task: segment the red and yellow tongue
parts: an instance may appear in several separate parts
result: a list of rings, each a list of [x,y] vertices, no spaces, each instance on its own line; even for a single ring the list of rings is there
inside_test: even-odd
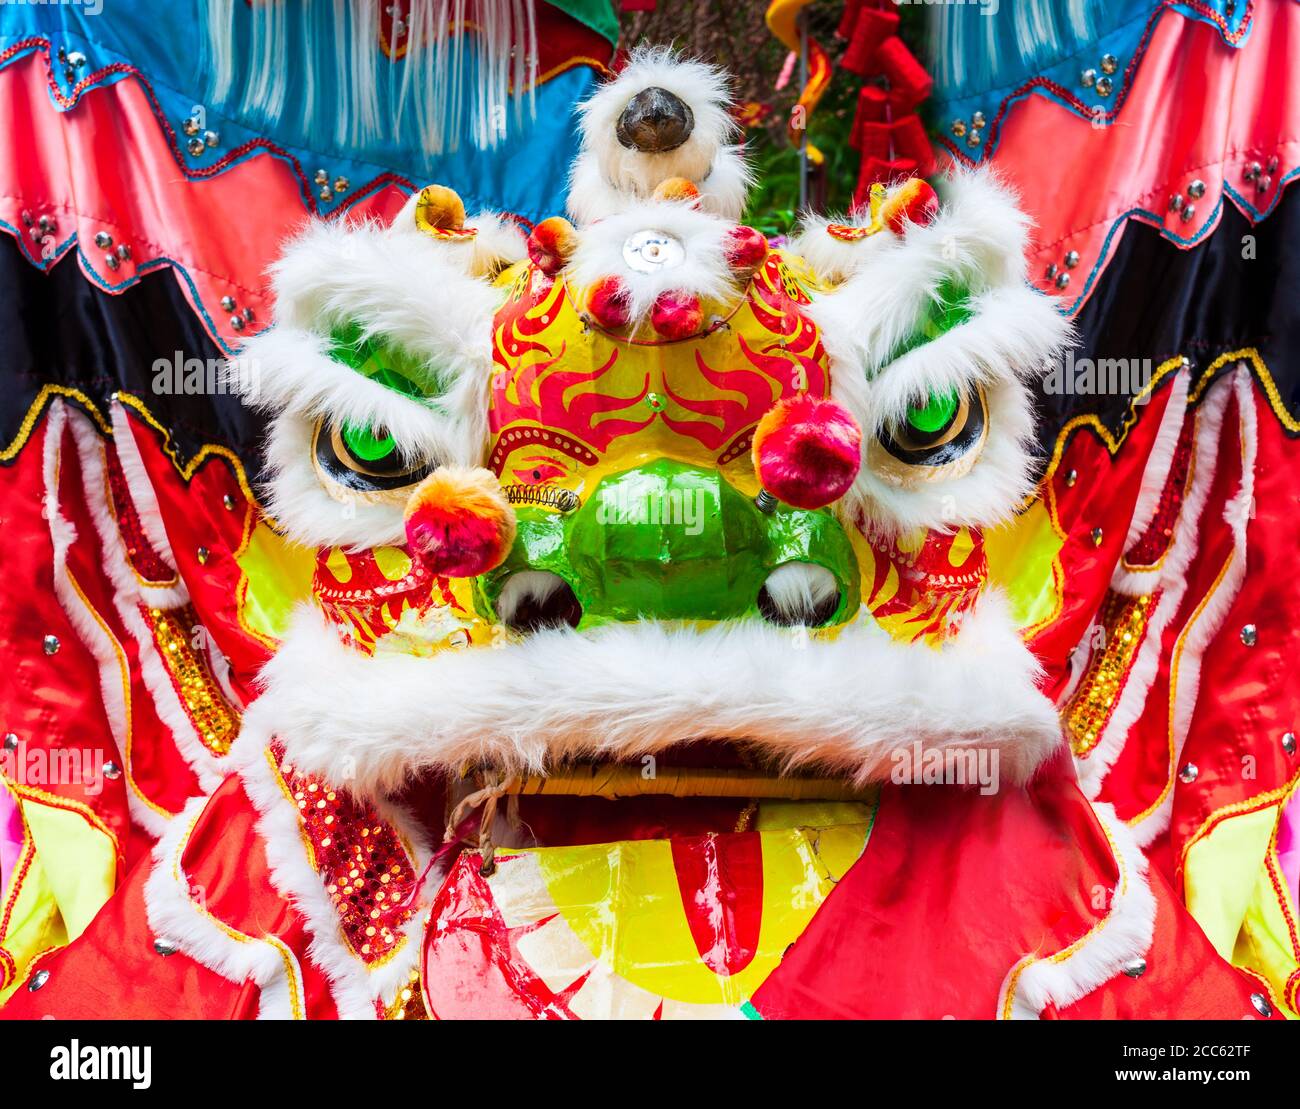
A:
[[[706,835],[671,840],[672,855],[682,907],[697,949],[704,964],[717,975],[735,976],[750,964],[758,948],[763,912],[763,865],[761,839],[756,835]]]

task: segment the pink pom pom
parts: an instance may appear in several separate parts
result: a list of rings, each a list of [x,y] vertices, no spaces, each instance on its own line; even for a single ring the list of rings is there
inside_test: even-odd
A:
[[[755,431],[752,455],[762,487],[784,503],[802,509],[821,508],[842,497],[852,485],[860,468],[861,430],[851,414],[833,400],[802,394],[779,402],[762,417]]]
[[[486,470],[448,467],[436,470],[413,491],[404,514],[408,550],[435,575],[458,578],[478,576],[498,566],[508,554],[516,533],[515,514],[495,476]]]
[[[761,264],[768,253],[769,245],[765,236],[757,229],[743,225],[738,225],[729,232],[726,251],[729,263],[737,270],[751,272]]]
[[[658,295],[652,310],[651,321],[656,331],[665,338],[671,340],[680,340],[697,334],[703,325],[703,314],[699,299],[692,294],[671,291]]]

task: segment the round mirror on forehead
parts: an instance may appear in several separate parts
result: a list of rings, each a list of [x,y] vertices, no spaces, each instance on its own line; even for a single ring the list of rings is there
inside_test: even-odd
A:
[[[650,273],[680,265],[685,259],[685,248],[679,240],[667,233],[655,230],[643,230],[632,235],[624,242],[623,257],[629,268],[637,272]]]

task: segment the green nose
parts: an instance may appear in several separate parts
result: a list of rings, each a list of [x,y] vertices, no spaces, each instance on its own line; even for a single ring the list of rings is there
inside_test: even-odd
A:
[[[583,610],[581,626],[643,618],[670,620],[723,620],[758,614],[758,598],[768,574],[786,562],[806,562],[826,567],[840,584],[841,603],[833,619],[856,610],[858,603],[858,568],[849,540],[831,512],[795,510],[782,505],[767,515],[716,472],[662,459],[605,478],[577,510],[566,515],[537,508],[520,508],[517,542],[503,566],[478,582],[480,597],[490,615],[507,578],[523,570],[550,571],[568,582]]]

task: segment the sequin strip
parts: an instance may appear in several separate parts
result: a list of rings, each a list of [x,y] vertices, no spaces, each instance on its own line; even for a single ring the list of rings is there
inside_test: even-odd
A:
[[[391,1005],[387,1007],[377,1006],[379,1019],[394,1020],[429,1020],[424,1002],[419,971],[413,970],[408,981],[398,992]]]
[[[1083,677],[1065,713],[1065,722],[1074,755],[1086,756],[1096,745],[1110,719],[1128,676],[1135,655],[1143,639],[1153,606],[1159,594],[1130,597],[1110,591],[1102,605],[1101,616],[1104,644],[1094,652]]]
[[[1185,419],[1158,506],[1148,527],[1125,554],[1124,561],[1130,567],[1144,567],[1156,565],[1166,554],[1186,494],[1193,455],[1193,441],[1192,430],[1195,426],[1194,414],[1189,413]]]
[[[176,575],[153,547],[146,535],[130,494],[125,475],[115,451],[105,450],[109,489],[118,525],[131,565],[143,580],[153,583],[169,583],[175,581]]]
[[[194,609],[188,605],[165,610],[141,605],[140,611],[151,628],[161,659],[176,691],[203,745],[216,756],[226,756],[239,729],[240,714],[228,701],[212,673],[204,652],[192,646],[205,632]]]
[[[395,829],[379,817],[372,806],[362,804],[345,791],[336,790],[316,776],[300,773],[284,760],[283,749],[277,744],[271,748],[286,793],[296,805],[313,865],[320,875],[338,915],[340,928],[349,949],[370,967],[382,964],[396,954],[407,940],[402,928],[415,915],[416,905],[402,906],[417,880],[415,870]]]

